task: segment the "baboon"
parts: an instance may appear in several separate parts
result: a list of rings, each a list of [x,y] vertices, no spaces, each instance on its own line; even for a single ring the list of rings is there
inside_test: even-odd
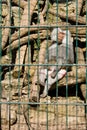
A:
[[[43,86],[44,86],[43,94],[39,95],[42,97],[46,97],[48,93],[48,92],[54,83],[59,80],[63,78],[66,74],[67,70],[71,68],[70,64],[73,64],[74,62],[74,56],[73,45],[73,41],[71,37],[71,34],[69,30],[64,30],[64,31],[59,28],[54,28],[51,34],[51,38],[52,44],[48,49],[47,53],[48,55],[48,57],[45,57],[45,64],[48,64],[48,65],[48,66],[44,66],[46,67],[40,69],[39,72],[39,84]],[[49,65],[49,64],[51,64],[53,65]]]

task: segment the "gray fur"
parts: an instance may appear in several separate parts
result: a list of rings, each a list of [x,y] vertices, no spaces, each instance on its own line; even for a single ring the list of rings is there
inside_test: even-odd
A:
[[[51,34],[51,38],[52,42],[53,42],[55,43],[51,45],[48,49],[48,59],[46,56],[45,61],[46,65],[47,63],[51,63],[53,61],[55,62],[55,66],[50,66],[50,68],[52,69],[48,70],[45,68],[40,70],[39,76],[39,80],[40,84],[44,86],[45,87],[42,95],[40,96],[43,97],[47,96],[49,90],[53,84],[57,81],[61,79],[61,74],[59,73],[60,71],[65,73],[64,70],[64,68],[66,72],[66,65],[64,64],[70,64],[74,63],[74,58],[73,45],[72,41],[71,34],[67,29],[67,31],[63,31],[59,28],[55,28],[52,32]],[[61,44],[57,44],[59,43],[55,41],[58,41],[57,37],[58,32],[62,32],[66,34],[65,35],[63,39]],[[67,66],[67,68],[70,68],[70,66]],[[57,63],[57,67],[56,65]],[[64,71],[61,71],[62,70]]]

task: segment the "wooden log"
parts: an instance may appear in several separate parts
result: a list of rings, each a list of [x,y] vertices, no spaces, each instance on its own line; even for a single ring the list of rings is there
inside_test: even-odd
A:
[[[82,95],[85,101],[86,99],[87,87],[86,83],[84,83],[80,85],[80,90],[81,88]],[[87,77],[87,76],[86,75],[86,77]]]
[[[69,87],[80,83],[84,83],[86,79],[85,76],[86,75],[86,69],[84,67],[78,68],[74,66],[73,69],[76,70],[76,71],[71,71],[71,72],[68,72],[67,77],[68,77],[68,80],[66,80],[66,78],[61,79],[60,81],[58,82],[58,87],[62,87],[62,86],[65,86],[68,85]],[[52,89],[55,88],[53,87]],[[76,71],[78,71],[76,72]]]
[[[36,69],[33,77],[32,78],[31,93],[30,91],[29,99],[30,101],[37,102],[39,101],[39,97],[40,87],[37,83],[38,81],[38,75],[39,77],[38,72],[38,68],[39,70],[41,66],[36,66]],[[39,53],[39,58],[38,59],[39,63],[37,64],[42,65],[44,63],[46,50],[47,44],[47,40],[44,40],[41,44],[41,45]]]
[[[24,87],[28,82],[29,84],[31,80],[30,77],[31,72],[30,71],[31,66],[28,65],[31,65],[31,45],[28,45],[26,53],[25,62],[24,72],[23,77],[23,83]]]
[[[29,26],[31,22],[31,17],[36,6],[37,2],[37,0],[33,0],[29,2],[31,3],[30,4],[28,3],[24,6],[24,10],[23,15],[21,19],[21,23],[20,26],[22,26],[22,28],[20,28],[20,37],[19,35],[19,31],[16,32],[12,35],[11,40],[12,41],[13,41],[22,36],[26,34],[25,33],[29,31],[28,25]],[[16,36],[17,34],[17,38],[15,38]],[[23,27],[23,26],[24,26],[25,27]],[[26,32],[26,30],[27,30],[27,31]],[[21,35],[21,33],[22,33],[22,34]]]
[[[23,9],[19,7],[15,6],[14,6],[10,9],[12,9],[12,12],[14,24],[13,26],[16,28],[12,30],[16,30],[15,31],[19,29],[19,26],[23,12]],[[20,16],[20,20],[19,18]],[[19,33],[20,35],[20,32]],[[12,35],[11,34],[11,36],[12,36]],[[11,38],[11,37],[10,36],[10,38]]]
[[[21,46],[20,48],[20,39],[19,41],[18,45],[19,43],[19,48],[17,52],[15,66],[13,72],[13,76],[16,78],[21,77],[23,75],[22,72],[23,65],[25,57],[26,49],[27,49],[27,45]],[[27,26],[28,24],[28,17],[27,19],[28,15],[28,8],[24,8],[24,12],[22,16],[20,26]],[[25,7],[28,7],[26,4]],[[25,21],[24,22],[24,20],[25,20]],[[23,22],[22,23],[22,21],[23,21]],[[29,20],[29,22],[30,22],[30,21]],[[20,30],[19,31],[20,33]]]
[[[49,3],[48,2],[50,1],[46,0],[45,3],[45,5],[42,11],[43,17],[47,11],[49,6],[48,7]]]
[[[86,1],[84,1],[83,8],[82,9],[82,13],[83,15],[86,14]]]
[[[25,57],[26,53],[27,45],[25,45],[20,48],[19,49],[17,53],[16,60],[16,64],[14,64],[18,66],[15,66],[13,72],[13,76],[17,78],[19,75],[19,78],[22,74],[22,72],[23,68],[22,70],[23,66],[22,65],[24,62]],[[30,25],[31,21],[31,17],[35,8],[37,1],[37,0],[36,1],[34,0],[31,2],[30,0],[30,15],[29,12],[29,8],[28,10],[29,6],[28,3],[24,6],[24,10],[21,20],[20,26],[26,26]],[[17,42],[19,47],[19,40]],[[28,38],[27,36],[27,41],[25,42],[28,42]],[[23,30],[25,29],[24,27]],[[20,35],[19,36],[20,38]],[[9,50],[10,52],[10,49]]]
[[[27,43],[29,39],[30,40],[33,40],[38,38],[39,35],[40,39],[45,39],[47,35],[47,31],[45,30],[44,29],[41,33],[37,34],[31,34],[30,36],[26,36],[22,38],[20,38],[20,46],[21,46]],[[11,49],[11,50],[16,49],[18,48],[19,44],[19,40],[16,40],[12,42],[12,44],[7,46],[4,50],[7,50],[7,52],[10,52],[10,47]],[[48,32],[48,37],[50,34],[50,32]]]
[[[68,16],[65,15],[67,15],[66,12],[62,11],[60,11],[59,10],[58,15],[55,10],[51,9],[49,9],[49,13],[50,13],[61,18],[66,20],[66,18],[69,20],[67,21],[71,21],[79,24],[86,24],[86,18],[81,16],[78,16],[78,14],[71,13],[73,14],[71,15],[72,14],[68,14]],[[76,17],[77,14],[77,18]]]
[[[83,0],[78,0],[78,15],[80,15],[83,5],[84,0],[83,2]]]
[[[12,0],[13,4],[14,3],[22,8],[26,7],[24,6],[28,4],[29,3],[23,0],[21,0],[19,3],[19,0]]]
[[[31,25],[29,26],[31,27],[23,29],[22,27],[20,30],[20,38],[27,34],[28,34],[29,30],[30,32],[34,32],[38,31],[38,25],[33,25],[35,26]],[[15,41],[15,40],[19,39],[19,31],[15,32],[14,34],[12,34],[11,38],[11,42]],[[40,28],[39,26],[39,30],[45,30],[45,28],[44,27]],[[39,25],[40,27],[40,24]]]
[[[68,21],[74,22],[80,24],[84,24],[82,25],[86,24],[86,18],[82,16],[77,16],[77,19],[76,17],[77,13],[75,16],[74,12],[72,15],[68,15],[68,19],[67,17]],[[62,12],[58,14],[60,18],[67,20],[66,19],[66,13]]]
[[[81,36],[85,38],[86,36],[86,28],[82,27],[84,28],[80,27],[76,27],[70,26],[68,28],[70,31],[73,37],[76,37],[76,29],[77,31],[77,36],[80,37],[81,37]],[[28,42],[28,40],[37,39],[38,38],[38,34],[30,34],[29,38],[28,36],[27,36],[20,38],[20,45],[22,45]],[[10,50],[11,47],[11,50],[18,48],[19,44],[19,40],[16,40],[12,42],[13,43],[9,45],[5,48],[4,49],[5,51],[6,49],[8,53]],[[40,26],[43,28],[38,29],[41,30],[42,30],[44,31],[40,31],[42,32],[39,34],[40,39],[42,39],[46,38],[47,31],[46,30],[43,30],[43,29],[47,26],[45,24],[45,27],[43,27],[42,26],[41,24]],[[53,29],[54,27],[59,25],[50,25],[49,27],[50,29],[50,26],[52,26]],[[37,27],[36,29],[34,28],[30,29],[31,30],[37,30]],[[50,31],[48,31],[48,36],[50,36]],[[67,27],[62,27],[60,28],[64,29]]]
[[[13,72],[13,77],[18,78],[22,76],[23,76],[23,65],[25,57],[26,49],[27,51],[27,46],[25,45],[23,46],[22,46],[17,50],[16,59],[15,66]]]
[[[29,78],[32,77],[33,74],[35,73],[35,69],[36,67],[32,67],[32,66],[25,66],[25,72],[24,73],[23,81],[25,85],[27,81],[26,80],[26,75],[28,75],[27,78],[28,78],[28,76],[29,76]],[[27,49],[26,59],[25,59],[25,64],[31,64],[31,49],[30,48],[32,47],[29,45],[29,48]],[[44,23],[44,19],[43,19],[43,16],[42,13],[39,14],[40,23],[42,24]],[[28,83],[31,79],[27,79],[28,80]],[[32,70],[34,70],[32,71]],[[38,37],[37,37],[38,38]],[[43,51],[42,51],[43,52]],[[29,75],[30,75],[30,76]]]
[[[21,20],[20,26],[26,26],[30,25],[31,21],[31,17],[35,8],[37,1],[37,0],[36,1],[34,0],[32,1],[30,1],[30,10],[29,12],[29,7],[28,3],[24,6],[24,10]],[[20,52],[17,52],[16,64],[18,64],[22,65],[24,62],[25,57],[26,53],[27,45],[22,46],[21,49],[20,47],[18,51]],[[18,67],[20,66],[15,66],[14,68],[13,75],[18,77],[18,75],[19,73],[21,77],[21,75],[23,66]],[[23,29],[25,29],[24,27]],[[20,58],[19,56],[20,54]]]
[[[1,44],[3,50],[7,42],[9,36],[10,30],[10,11],[11,13],[10,8],[10,0],[7,0],[8,8],[8,14],[5,19],[6,19],[6,26],[5,24],[6,28],[5,27],[2,33],[3,34],[2,39],[2,46]]]
[[[78,34],[78,38],[80,34],[81,35],[85,37],[86,35],[86,28],[84,26],[80,27],[78,25],[78,27],[71,25],[68,24],[67,26],[67,23],[63,22],[59,22],[55,24],[48,24],[50,25],[45,24],[41,25],[39,23],[39,30],[47,30],[48,27],[49,30],[56,27],[60,27],[60,28],[64,29],[68,28],[72,34],[73,35],[75,36],[77,32]],[[35,26],[31,25],[29,28],[31,29],[25,28],[25,31],[22,27],[20,30],[20,37],[22,37],[28,33],[28,31],[32,32],[36,32],[38,29],[38,25],[33,25]],[[11,42],[13,42],[15,40],[19,39],[19,31],[15,32],[14,34],[12,34],[11,38]]]

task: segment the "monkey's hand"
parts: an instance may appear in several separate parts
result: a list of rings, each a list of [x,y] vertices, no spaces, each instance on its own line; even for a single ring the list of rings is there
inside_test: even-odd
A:
[[[63,78],[66,74],[66,70],[64,69],[60,69],[57,73],[57,70],[56,70],[51,73],[51,77],[54,78],[55,78],[56,74],[58,78],[58,80],[59,80]]]
[[[45,98],[47,95],[47,93],[43,93],[39,96],[42,98]]]
[[[58,72],[59,71],[55,70],[51,73],[51,77],[54,78],[55,78]]]

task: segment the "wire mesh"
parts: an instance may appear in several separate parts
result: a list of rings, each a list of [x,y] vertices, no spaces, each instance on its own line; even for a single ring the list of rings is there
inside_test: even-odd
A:
[[[0,130],[54,130],[87,130],[87,77],[87,39],[87,0],[24,0],[0,0],[0,63]],[[54,29],[56,33],[52,33]],[[51,74],[55,74],[53,78]],[[63,43],[65,45],[62,47]],[[74,61],[72,60],[74,56]]]

